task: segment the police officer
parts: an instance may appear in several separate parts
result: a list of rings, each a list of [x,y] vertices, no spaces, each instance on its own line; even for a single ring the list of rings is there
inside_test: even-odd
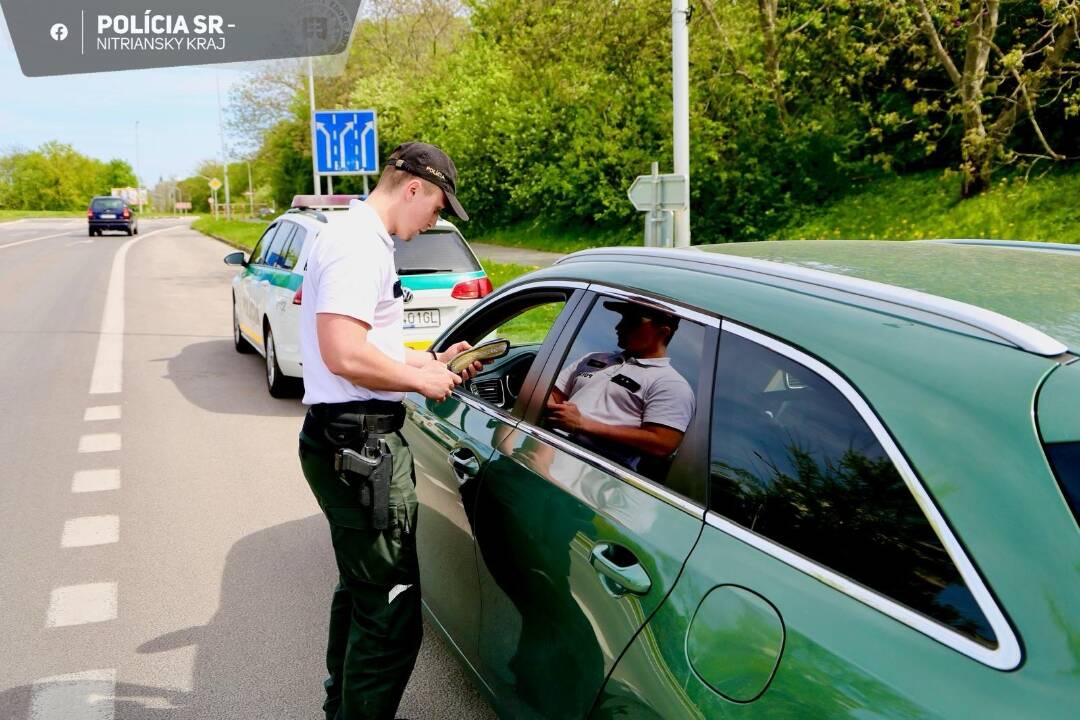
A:
[[[340,578],[332,598],[329,627],[325,712],[327,720],[392,719],[413,668],[421,642],[422,627],[418,568],[415,547],[417,510],[412,455],[400,432],[404,417],[403,393],[411,390],[440,401],[475,371],[471,367],[460,376],[447,370],[445,363],[469,345],[461,342],[439,354],[405,348],[403,334],[403,292],[395,269],[392,233],[406,241],[434,225],[444,208],[463,220],[469,219],[456,197],[457,170],[448,156],[435,146],[412,141],[394,149],[375,189],[364,203],[354,203],[342,218],[324,229],[310,252],[303,284],[301,342],[305,388],[304,403],[310,406],[300,436],[300,459],[304,474],[328,521]]]
[[[660,460],[677,451],[695,410],[694,393],[687,381],[671,364],[667,348],[679,324],[679,317],[651,307],[622,301],[606,301],[603,306],[622,315],[615,329],[619,351],[591,353],[566,366],[557,378],[547,404],[549,423],[571,433],[573,439],[636,471],[644,459]]]

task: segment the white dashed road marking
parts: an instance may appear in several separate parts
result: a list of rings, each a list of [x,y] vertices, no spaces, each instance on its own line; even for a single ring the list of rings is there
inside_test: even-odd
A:
[[[116,451],[121,449],[121,437],[119,433],[103,433],[99,434],[91,434],[80,437],[78,449],[78,453],[91,453]]]
[[[71,234],[71,230],[68,231],[34,238],[26,239],[1,245],[0,246],[0,250],[7,248],[38,241],[62,236]]]
[[[120,419],[121,415],[121,407],[118,405],[112,405],[110,406],[97,406],[87,408],[84,415],[84,421],[90,421],[113,420]]]
[[[46,678],[33,682],[29,720],[113,720],[115,712],[116,669],[103,669]]]
[[[115,543],[119,541],[119,517],[115,515],[103,515],[101,516],[86,516],[67,520],[64,525],[61,542],[62,548],[81,547]]]
[[[74,474],[71,489],[71,493],[84,493],[114,490],[120,488],[120,470],[115,468],[108,469],[79,471]]]
[[[113,620],[117,617],[117,601],[118,591],[116,582],[107,582],[59,587],[53,590],[50,597],[46,627],[61,627]]]

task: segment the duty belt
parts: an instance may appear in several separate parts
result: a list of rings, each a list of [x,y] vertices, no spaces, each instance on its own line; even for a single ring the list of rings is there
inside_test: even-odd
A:
[[[339,403],[317,404],[310,407],[304,422],[303,433],[313,441],[321,443],[325,442],[335,447],[350,447],[357,449],[363,445],[365,436],[369,434],[383,435],[400,430],[404,421],[405,412],[403,403],[380,400],[370,400]]]

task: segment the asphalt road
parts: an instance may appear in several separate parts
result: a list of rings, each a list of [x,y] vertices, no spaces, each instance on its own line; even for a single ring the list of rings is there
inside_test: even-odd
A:
[[[235,354],[230,335],[229,281],[234,271],[220,260],[231,249],[172,220],[144,221],[139,236],[87,237],[85,220],[34,220],[0,224],[0,278],[4,311],[0,315],[0,404],[4,411],[0,448],[0,717],[6,720],[189,720],[321,718],[323,654],[329,597],[336,578],[325,522],[301,476],[296,455],[296,436],[303,410],[298,400],[274,400],[266,394],[260,356]],[[413,718],[494,718],[434,630],[428,627],[421,656],[398,715]]]

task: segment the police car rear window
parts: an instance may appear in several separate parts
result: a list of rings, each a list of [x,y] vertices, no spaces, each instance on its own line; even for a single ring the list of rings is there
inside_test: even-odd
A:
[[[406,243],[394,235],[395,251],[395,259],[399,275],[472,272],[481,268],[461,237],[452,231],[434,230],[420,234]]]
[[[118,198],[100,198],[93,200],[92,207],[97,210],[108,209],[122,209],[124,205],[123,199]]]

